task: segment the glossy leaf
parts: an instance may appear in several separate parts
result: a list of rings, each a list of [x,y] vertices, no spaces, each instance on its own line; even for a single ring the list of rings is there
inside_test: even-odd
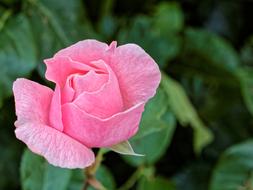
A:
[[[44,78],[45,70],[45,65],[43,62],[44,59],[51,57],[59,50],[80,40],[94,37],[98,38],[98,37],[93,30],[88,20],[86,19],[84,6],[81,0],[69,1],[65,0],[61,1],[57,0],[42,0],[40,1],[29,1],[27,14],[29,15],[29,21],[33,27],[33,31],[38,49],[39,51],[37,52],[38,56],[37,60],[39,73],[41,74],[42,78]]]
[[[161,120],[161,122],[164,126],[162,130],[154,132],[144,136],[141,138],[137,138],[133,137],[130,141],[131,145],[134,147],[135,151],[141,154],[146,155],[142,157],[123,156],[124,159],[130,164],[134,166],[138,166],[142,164],[152,164],[154,163],[161,158],[164,154],[171,141],[171,139],[175,129],[175,119],[173,115],[168,111],[166,111],[166,112],[163,116],[163,120]],[[153,124],[156,125],[156,123]]]
[[[210,183],[210,190],[230,190],[234,189],[237,190],[243,189],[241,190],[253,189],[253,172],[252,174],[253,168],[253,140],[250,140],[231,147],[225,151],[219,160],[213,172],[212,177]]]
[[[47,163],[43,158],[39,156],[34,154],[28,150],[26,150],[22,158],[21,167],[21,175],[22,189],[25,190],[49,190],[53,189],[64,190],[66,189],[70,181],[71,174],[71,170],[55,167]]]
[[[2,103],[3,98],[9,97],[12,92],[12,82],[18,77],[23,77],[29,75],[36,66],[36,50],[35,43],[33,37],[31,25],[30,25],[26,16],[22,14],[20,14],[11,18],[2,26],[0,33],[0,69],[1,67],[0,74],[0,108]]]
[[[238,55],[237,54],[233,47],[224,39],[210,32],[204,30],[189,28],[185,31],[185,43],[184,52],[187,56],[192,55],[190,56],[195,56],[199,59],[200,59],[204,62],[205,62],[206,67],[208,65],[218,68],[227,70],[229,72],[233,72],[239,65],[240,64]]]
[[[145,105],[145,109],[143,114],[142,117],[140,126],[138,131],[134,138],[137,139],[147,135],[151,133],[159,131],[166,127],[164,122],[160,121],[163,119],[161,119],[164,113],[166,112],[168,105],[166,97],[166,95],[163,89],[159,87],[155,96]]]
[[[168,61],[171,60],[177,56],[181,47],[181,39],[174,35],[172,36],[169,35],[163,36],[160,35],[160,31],[156,31],[157,28],[153,26],[153,23],[151,22],[151,18],[144,16],[137,16],[133,21],[129,27],[121,30],[118,39],[119,43],[136,43],[145,49],[157,62],[161,67],[165,67]]]
[[[186,95],[184,90],[180,84],[167,76],[163,73],[162,85],[167,93],[169,105],[175,115],[179,121],[183,126],[190,125],[191,125],[194,130],[194,148],[197,153],[199,153],[202,149],[205,146],[211,142],[213,138],[213,136],[211,132],[203,123],[199,117],[196,111]]]
[[[253,70],[252,68],[249,68],[245,69],[241,69],[237,72],[241,83],[241,87],[244,100],[247,107],[250,113],[253,114],[253,89],[252,91],[253,85],[253,77],[252,79]]]
[[[40,156],[37,155],[26,149],[23,155],[21,165],[21,182],[23,190],[50,190],[54,189],[61,190],[78,190],[82,189],[85,180],[84,171],[79,169],[75,169],[73,170],[56,167],[51,165],[47,162]],[[96,177],[106,188],[111,190],[115,189],[115,184],[114,179],[112,175],[108,169],[104,166],[100,166],[96,173]],[[93,188],[89,187],[89,190],[93,190]]]

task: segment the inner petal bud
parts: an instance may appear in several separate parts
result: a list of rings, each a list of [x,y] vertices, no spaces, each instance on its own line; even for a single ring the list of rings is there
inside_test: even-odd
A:
[[[79,95],[84,92],[93,92],[99,90],[108,80],[108,74],[106,73],[98,73],[93,70],[90,70],[87,74],[83,75],[78,74],[74,75],[71,81],[71,85],[75,92],[75,98]]]

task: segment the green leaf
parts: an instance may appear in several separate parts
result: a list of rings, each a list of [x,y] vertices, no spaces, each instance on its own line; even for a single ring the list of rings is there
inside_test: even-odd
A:
[[[167,98],[164,90],[159,86],[156,96],[150,100],[145,107],[145,109],[140,126],[138,133],[130,140],[130,142],[135,151],[146,156],[141,157],[123,156],[124,159],[130,164],[134,166],[138,166],[145,163],[151,164],[156,162],[165,152],[171,141],[172,135],[174,134],[175,124],[175,117],[168,108]]]
[[[15,79],[19,77],[24,77],[31,73],[31,71],[35,68],[36,64],[36,49],[33,37],[31,30],[31,27],[26,16],[22,14],[17,15],[8,19],[0,32],[0,69],[1,67],[0,74],[0,108],[2,103],[3,98],[9,97],[12,93],[12,84]]]
[[[161,177],[149,178],[144,177],[139,181],[138,185],[137,190],[176,190],[176,187],[174,183],[166,179]]]
[[[69,180],[71,176],[72,171],[68,169],[58,168],[53,166],[49,164],[47,168],[47,170],[44,175],[44,185],[43,190],[59,189],[60,190],[66,189],[67,185],[69,184]],[[53,179],[55,180],[52,180]]]
[[[44,26],[49,27],[53,31],[55,35],[64,45],[68,45],[78,40],[83,39],[87,37],[87,33],[93,32],[91,26],[89,22],[86,18],[86,14],[84,5],[81,0],[70,1],[66,0],[42,0],[38,1],[34,0],[30,0],[29,9],[29,15],[32,12],[40,17],[39,22],[42,22],[43,25],[39,27],[39,23],[36,24],[36,30],[40,29]],[[30,19],[34,20],[33,18]]]
[[[69,183],[71,175],[71,170],[55,167],[47,163],[43,158],[39,156],[34,154],[27,149],[24,153],[21,164],[21,177],[22,189],[25,190],[50,190],[55,189],[60,190],[64,190],[68,187],[67,186]]]
[[[178,36],[174,35],[171,35],[161,36],[159,31],[156,31],[150,18],[146,16],[137,16],[131,23],[131,25],[121,29],[119,33],[118,39],[119,43],[123,43],[121,44],[133,42],[139,45],[149,53],[159,65],[159,66],[164,67],[166,66],[167,62],[171,60],[177,56],[181,47],[181,40]]]
[[[237,70],[240,65],[240,62],[238,54],[235,50],[230,43],[223,38],[209,31],[203,29],[199,29],[187,28],[184,33],[184,41],[180,59],[181,64],[177,64],[173,70],[174,72],[182,74],[185,76],[200,77],[206,83],[214,85],[222,85],[234,87],[239,87],[239,81],[236,74]]]
[[[45,69],[45,65],[43,62],[44,59],[51,57],[59,50],[76,42],[88,38],[98,38],[98,37],[93,30],[90,23],[86,18],[85,7],[81,0],[70,1],[66,0],[58,1],[60,0],[43,0],[39,1],[33,0],[29,0],[27,4],[28,4],[26,14],[29,15],[29,20],[33,28],[33,32],[36,42],[38,50],[37,55],[38,69],[40,74],[44,79]]]
[[[208,188],[208,183],[210,179],[210,172],[213,167],[213,165],[208,162],[198,159],[197,161],[192,162],[186,166],[185,166],[178,172],[173,176],[173,180],[175,183],[177,187],[177,190],[207,190]]]
[[[213,172],[210,184],[210,190],[249,190],[253,188],[253,140],[250,140],[231,147],[225,151],[219,160]]]
[[[71,169],[73,170],[61,168],[50,165],[43,157],[37,155],[26,149],[23,155],[21,163],[21,182],[23,190],[51,190],[55,189],[60,190],[79,190],[83,188],[85,178],[83,170],[79,169]],[[115,189],[115,184],[114,179],[112,175],[108,169],[104,166],[100,166],[96,173],[96,177],[106,188],[111,190]],[[89,190],[94,190],[90,186]]]
[[[120,143],[112,146],[110,148],[111,150],[120,154],[126,155],[137,156],[143,156],[143,155],[135,153],[130,143],[128,142],[130,141],[124,141]]]
[[[253,89],[252,91],[253,85],[253,77],[252,79],[253,69],[250,67],[246,67],[239,70],[238,71],[238,76],[240,80],[242,93],[244,99],[245,105],[246,105],[248,109],[252,116],[253,114]]]
[[[96,173],[96,179],[101,182],[104,187],[109,190],[113,190],[116,189],[116,186],[114,178],[109,169],[105,166],[101,165]],[[96,190],[93,188],[89,188],[89,190]]]
[[[80,169],[75,169],[77,170],[72,170],[72,174],[70,179],[70,183],[67,188],[67,190],[80,190],[82,189],[84,185],[84,181],[85,177],[84,175],[84,171]]]
[[[252,66],[253,64],[253,34],[249,39],[244,46],[241,51],[241,59],[243,64],[248,66]]]
[[[14,130],[13,122],[16,117],[15,115],[14,108],[14,102],[12,99],[5,101],[0,111],[0,175],[1,173],[0,182],[0,189],[6,189],[10,190],[15,189],[19,189],[20,183],[19,176],[20,158],[22,154],[23,149],[22,151],[23,145],[20,143],[18,143],[16,138],[13,134],[13,128]]]
[[[252,76],[253,72],[252,66],[253,62],[253,38],[252,36],[243,48],[241,52],[241,58],[242,62],[245,66],[238,70],[237,75],[238,73],[238,78],[240,79],[242,94],[246,105],[252,116],[253,114],[253,89],[252,91],[253,85],[253,80]]]
[[[211,142],[213,138],[213,136],[211,132],[203,123],[199,117],[197,113],[187,96],[184,90],[180,84],[174,80],[163,74],[162,81],[162,85],[167,94],[168,98],[168,102],[171,109],[177,118],[180,123],[184,126],[189,125],[191,125],[194,131],[194,148],[197,153],[199,153],[202,149],[205,146]]]
[[[142,137],[152,133],[155,132],[162,130],[166,126],[163,121],[160,121],[163,119],[161,119],[164,113],[166,112],[168,105],[166,97],[166,95],[163,89],[159,87],[157,90],[156,94],[145,106],[145,110],[142,116],[141,122],[137,134],[135,135],[135,139],[142,138]]]
[[[114,178],[110,171],[106,166],[102,165],[101,164],[96,173],[96,179],[100,182],[101,182],[104,187],[109,190],[113,190],[116,189],[116,186]],[[67,190],[81,190],[84,184],[85,179],[84,172],[83,170],[78,169],[76,170],[72,170],[72,175]],[[93,187],[89,187],[88,190],[94,190],[94,188]]]
[[[236,70],[240,63],[239,58],[236,52],[230,44],[224,39],[212,33],[205,30],[188,28],[185,32],[185,41],[184,52],[186,59],[187,60],[184,60],[189,62],[186,57],[196,58],[201,60],[204,68],[205,65],[207,67],[206,68],[210,70],[210,66],[221,69],[225,69],[228,72],[232,72]]]
[[[168,35],[170,33],[180,32],[183,28],[184,22],[184,16],[182,11],[178,4],[175,2],[161,2],[156,8],[154,16],[154,28],[160,32],[160,34],[164,35]]]
[[[123,159],[127,161],[130,164],[134,166],[138,166],[144,164],[153,164],[163,156],[167,149],[171,141],[172,136],[174,132],[175,126],[175,119],[171,112],[167,111],[166,111],[162,118],[160,122],[160,124],[164,125],[163,129],[159,131],[156,131],[147,135],[143,136],[142,138],[134,137],[130,140],[131,145],[134,147],[135,151],[146,156],[141,157],[125,156],[123,156]],[[155,125],[158,123],[151,123]]]

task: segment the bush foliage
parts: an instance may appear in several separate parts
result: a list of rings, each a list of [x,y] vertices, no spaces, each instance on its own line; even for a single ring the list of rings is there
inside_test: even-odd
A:
[[[110,190],[117,189],[124,190],[128,189],[147,190],[151,189],[176,190],[248,190],[253,189],[253,52],[253,36],[252,13],[253,1],[226,0],[216,1],[206,0],[202,1],[192,0],[170,1],[149,0],[145,1],[137,0],[122,1],[110,0],[0,0],[0,138],[0,189],[47,190],[81,190],[84,179],[83,171],[62,169],[51,166],[42,158],[25,149],[24,145],[17,140],[14,135],[14,128],[15,114],[12,93],[12,82],[19,77],[27,77],[40,83],[52,86],[44,77],[45,69],[43,59],[50,57],[58,50],[80,40],[94,38],[109,43],[113,40],[117,40],[119,45],[127,43],[136,43],[144,48],[158,63],[162,72],[162,81],[156,95],[146,106],[141,123],[139,132],[130,141],[136,152],[146,155],[142,157],[120,156],[112,152],[107,153],[103,162],[96,175],[105,187]]]

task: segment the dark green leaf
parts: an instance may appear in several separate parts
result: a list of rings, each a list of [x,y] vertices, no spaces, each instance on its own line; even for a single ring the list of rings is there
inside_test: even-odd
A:
[[[3,99],[11,95],[12,91],[12,84],[15,79],[19,77],[24,77],[28,75],[36,66],[36,49],[33,37],[31,30],[31,27],[27,19],[27,17],[22,14],[16,16],[9,19],[5,24],[0,32],[0,76],[0,108]]]
[[[252,79],[253,69],[249,67],[247,68],[238,70],[238,73],[237,71],[241,84],[242,92],[245,103],[250,113],[253,114],[253,77]]]
[[[123,156],[124,159],[130,164],[134,166],[137,166],[145,163],[150,164],[152,164],[156,162],[165,152],[171,141],[172,136],[174,132],[175,126],[175,119],[173,115],[168,111],[166,111],[166,112],[163,116],[163,120],[160,121],[161,124],[164,125],[163,129],[159,131],[154,132],[144,136],[142,138],[134,137],[130,140],[130,142],[135,151],[140,154],[141,154],[145,155],[141,157],[127,156]],[[156,125],[156,123],[153,124]]]
[[[47,163],[43,158],[39,156],[34,154],[28,150],[27,149],[24,153],[21,164],[21,175],[22,189],[25,190],[50,190],[54,189],[61,190],[65,190],[67,187],[70,181],[71,174],[71,170],[55,167]]]
[[[83,188],[84,184],[85,177],[84,172],[83,170],[79,169],[74,169],[76,170],[72,170],[72,174],[70,180],[70,182],[67,188],[67,190],[81,190]]]
[[[162,81],[162,85],[167,94],[168,98],[168,102],[170,107],[175,115],[179,121],[183,126],[190,125],[191,125],[194,130],[194,148],[197,153],[201,151],[203,147],[211,142],[213,138],[213,136],[211,132],[203,123],[200,118],[199,118],[197,113],[187,96],[184,90],[180,84],[167,76],[164,73]]]
[[[204,30],[188,28],[185,32],[185,47],[184,52],[187,56],[191,56],[191,57],[195,56],[203,61],[202,64],[211,66],[211,65],[217,68],[224,69],[228,71],[228,72],[232,72],[240,65],[238,56],[236,52],[230,44],[224,39],[210,32]]]
[[[204,162],[200,160],[197,161],[190,165],[188,165],[181,170],[174,176],[173,177],[173,181],[175,181],[177,188],[177,190],[207,190],[210,176],[210,172],[212,168],[212,164],[211,166],[209,162]]]
[[[83,40],[87,38],[98,37],[93,30],[88,20],[86,19],[84,5],[81,0],[69,1],[65,0],[61,1],[57,0],[48,0],[34,1],[30,0],[28,6],[27,15],[29,15],[29,20],[33,28],[33,34],[34,34],[38,50],[37,53],[38,58],[37,59],[39,72],[44,79],[45,68],[45,64],[43,64],[43,60],[47,58],[51,57],[59,50],[78,41]]]
[[[138,186],[137,190],[176,190],[176,187],[174,183],[164,178],[160,177],[151,178],[149,179],[145,177],[143,177],[138,184]]]
[[[153,26],[150,17],[140,16],[136,18],[135,19],[131,25],[130,28],[123,28],[119,33],[118,39],[120,43],[131,43],[129,42],[135,43],[139,45],[152,56],[157,63],[162,67],[166,66],[166,63],[176,57],[176,56],[179,52],[181,44],[181,39],[174,35],[172,36],[168,35],[164,36],[160,36],[159,31],[156,31],[154,26]]]
[[[19,174],[20,158],[22,154],[22,148],[23,148],[22,144],[17,141],[13,133],[14,129],[15,128],[13,123],[15,118],[15,114],[13,111],[14,108],[13,101],[5,101],[4,105],[0,109],[0,175],[1,173],[0,182],[0,189],[18,189],[19,185]]]
[[[231,148],[227,149],[221,157],[218,163],[213,172],[210,184],[210,190],[249,190],[253,188],[253,140],[249,140],[240,144],[232,146]]]
[[[96,174],[96,179],[101,182],[104,187],[109,190],[114,190],[116,187],[115,181],[113,176],[110,171],[106,166],[100,166]],[[95,190],[96,189],[90,188],[91,190]]]
[[[145,110],[142,116],[141,123],[139,129],[139,130],[135,136],[135,139],[137,139],[154,132],[162,130],[166,126],[161,120],[162,115],[165,113],[168,106],[166,95],[163,89],[159,87],[155,96],[149,101],[145,107]]]
[[[169,33],[173,33],[181,31],[183,29],[184,21],[184,16],[178,4],[174,2],[161,2],[156,8],[155,14],[154,17],[154,26],[156,30],[160,32],[160,34],[165,35],[169,35]]]
[[[82,189],[85,180],[84,171],[77,169],[73,170],[56,167],[51,165],[40,156],[36,155],[27,149],[24,153],[21,164],[21,181],[23,190],[50,190],[54,189],[61,190],[78,190]],[[100,166],[96,174],[97,180],[101,182],[106,188],[111,190],[115,189],[115,183],[113,177],[108,169],[104,166]],[[93,187],[88,189],[93,190]]]
[[[116,186],[113,175],[111,173],[107,167],[102,165],[101,165],[97,171],[96,174],[96,179],[100,182],[101,182],[103,186],[109,190],[114,190]],[[77,170],[72,170],[72,175],[67,190],[81,190],[84,184],[85,180],[84,171],[83,171],[79,169]],[[89,186],[88,190],[94,190],[94,188],[90,187]]]
[[[242,47],[241,54],[241,59],[243,64],[248,66],[252,66],[253,64],[253,36],[251,36],[243,48]]]

